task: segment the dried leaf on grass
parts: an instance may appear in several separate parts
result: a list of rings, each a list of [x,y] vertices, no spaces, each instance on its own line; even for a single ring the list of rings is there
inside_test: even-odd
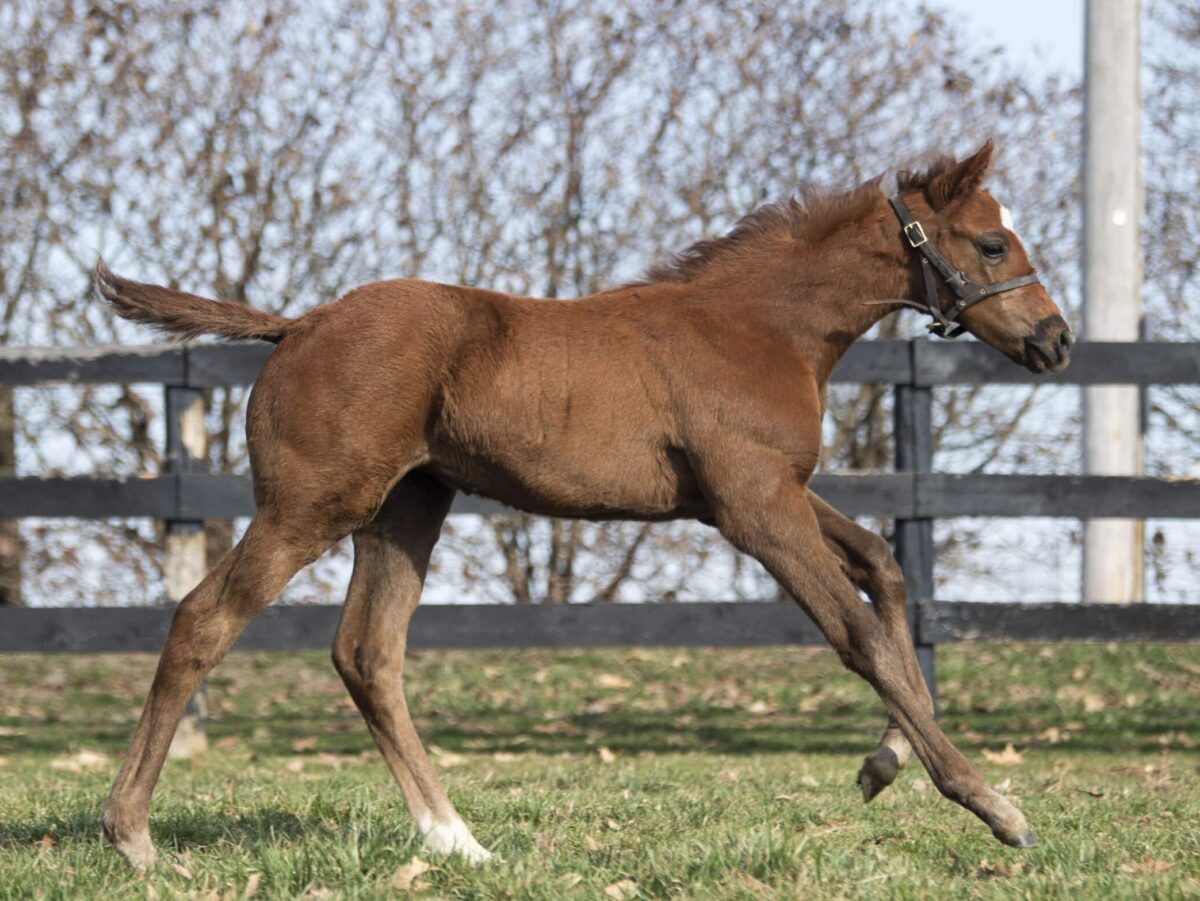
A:
[[[741,887],[755,895],[769,894],[772,890],[769,886],[746,872],[736,876],[736,881]]]
[[[621,690],[632,688],[633,683],[627,678],[616,674],[602,673],[596,677],[593,683],[595,687],[602,689]]]
[[[1155,859],[1145,855],[1140,861],[1128,861],[1121,863],[1120,869],[1127,874],[1156,873],[1162,873],[1168,871],[1173,868],[1173,864],[1169,862]]]
[[[1051,744],[1059,744],[1069,736],[1056,726],[1050,726],[1037,735],[1037,740]]]
[[[391,887],[400,891],[408,891],[419,892],[424,890],[428,887],[418,878],[423,874],[431,869],[431,865],[415,856],[413,856],[409,862],[397,868],[390,881]]]
[[[636,880],[629,878],[624,878],[608,886],[604,890],[604,894],[607,898],[614,899],[614,901],[628,901],[636,896],[638,892],[637,884]]]
[[[80,772],[107,767],[110,761],[108,756],[100,752],[84,749],[75,754],[56,758],[51,761],[50,765],[52,769],[74,772]]]
[[[607,747],[605,746],[600,746],[597,751],[600,761],[605,764],[610,764],[615,762],[617,758],[616,754]]]
[[[1025,867],[1025,862],[1020,860],[991,862],[985,858],[980,864],[974,874],[979,877],[998,877],[1005,878],[1019,875]]]
[[[469,762],[469,758],[462,754],[444,749],[436,745],[430,745],[429,750],[438,765],[445,768],[460,766]]]
[[[1015,766],[1023,763],[1023,755],[1014,748],[1013,744],[1009,742],[1002,751],[993,751],[983,748],[982,753],[985,759],[994,764],[1005,766]]]

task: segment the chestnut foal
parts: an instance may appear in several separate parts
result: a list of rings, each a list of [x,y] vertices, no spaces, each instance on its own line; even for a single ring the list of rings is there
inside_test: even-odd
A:
[[[902,304],[933,314],[937,331],[960,325],[1016,362],[1038,372],[1065,367],[1072,338],[1058,310],[1036,279],[1007,212],[980,186],[993,153],[990,142],[970,158],[899,177],[891,203],[876,181],[842,195],[764,207],[747,217],[725,238],[698,243],[642,282],[567,303],[409,280],[373,283],[295,320],[119,278],[98,264],[95,285],[119,315],[187,337],[204,333],[277,342],[250,397],[246,427],[258,511],[243,538],[178,606],[145,707],[102,817],[103,833],[132,866],[147,867],[157,859],[147,825],[151,795],[185,703],[250,620],[276,597],[293,575],[345,535],[353,535],[356,562],[332,657],[401,789],[428,850],[489,857],[453,808],[413,727],[401,683],[407,633],[439,531],[457,490],[482,494],[526,511],[547,516],[660,520],[688,517],[712,524],[738,548],[759,560],[819,626],[845,664],[875,687],[890,716],[889,727],[858,777],[867,800],[891,782],[914,750],[942,794],[976,814],[1007,844],[1026,848],[1036,841],[1020,811],[984,781],[937,725],[906,626],[903,579],[885,541],[827,506],[806,487],[818,463],[827,379],[849,344]]]

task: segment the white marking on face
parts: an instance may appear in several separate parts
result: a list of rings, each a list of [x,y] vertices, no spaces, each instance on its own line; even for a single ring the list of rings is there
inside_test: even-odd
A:
[[[1014,231],[1014,226],[1012,216],[1010,211],[1006,206],[1002,205],[1000,207],[1000,217],[1002,226],[1009,231]]]

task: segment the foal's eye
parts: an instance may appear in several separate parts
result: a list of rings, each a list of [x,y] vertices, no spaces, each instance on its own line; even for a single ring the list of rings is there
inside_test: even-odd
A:
[[[982,254],[989,260],[997,261],[1003,259],[1007,254],[1007,247],[1002,241],[990,240],[980,242],[979,247]]]

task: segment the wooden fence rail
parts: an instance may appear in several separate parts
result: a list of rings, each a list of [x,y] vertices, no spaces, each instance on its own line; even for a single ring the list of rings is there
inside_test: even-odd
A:
[[[932,472],[932,392],[935,386],[959,384],[1200,384],[1200,344],[1097,343],[1077,345],[1072,365],[1064,373],[1035,377],[980,344],[915,341],[866,342],[854,346],[834,371],[834,383],[890,383],[895,389],[895,473],[819,475],[814,489],[847,514],[894,518],[897,555],[908,579],[912,624],[927,677],[934,685],[933,650],[937,643],[971,640],[1200,641],[1200,604],[1091,606],[1068,604],[948,603],[934,599],[932,530],[935,519],[964,516],[1200,518],[1200,480],[1052,475],[958,475]],[[0,517],[152,517],[184,532],[206,519],[252,516],[253,500],[247,477],[205,473],[179,454],[181,423],[174,411],[204,388],[252,383],[272,346],[211,344],[112,348],[0,348],[0,384],[19,387],[53,384],[149,383],[163,385],[168,393],[168,471],[155,478],[0,478]],[[779,603],[680,603],[674,604],[534,606],[478,605],[421,608],[413,622],[413,647],[820,644],[820,635],[794,605]],[[159,650],[172,610],[165,607],[0,609],[0,651],[74,651]],[[272,608],[250,626],[237,647],[247,649],[295,649],[327,646],[336,624],[336,605]],[[451,514],[497,515],[506,509],[486,499],[459,497]]]
[[[1184,519],[1200,518],[1200,480],[1164,480],[1147,477],[976,475],[908,472],[904,473],[818,475],[812,482],[815,491],[848,515],[935,519],[968,516],[1003,517],[1118,517]],[[187,473],[146,478],[121,479],[0,477],[0,518],[63,517],[94,519],[125,517],[215,519],[253,516],[254,506],[250,481],[246,476]],[[514,511],[484,497],[458,496],[451,513],[491,515]]]
[[[822,645],[825,638],[791,601],[622,604],[517,605],[484,604],[419,606],[407,640],[410,648],[644,647]],[[914,606],[915,636],[920,646],[967,641],[998,641],[1175,642],[1200,639],[1200,604],[1137,604],[1110,606],[1067,604],[956,603],[933,601]],[[0,608],[0,653],[26,651],[81,652],[160,652],[173,612],[172,604],[146,607],[55,608]],[[330,647],[341,609],[337,604],[270,607],[252,621],[235,646],[239,650],[325,650]]]

